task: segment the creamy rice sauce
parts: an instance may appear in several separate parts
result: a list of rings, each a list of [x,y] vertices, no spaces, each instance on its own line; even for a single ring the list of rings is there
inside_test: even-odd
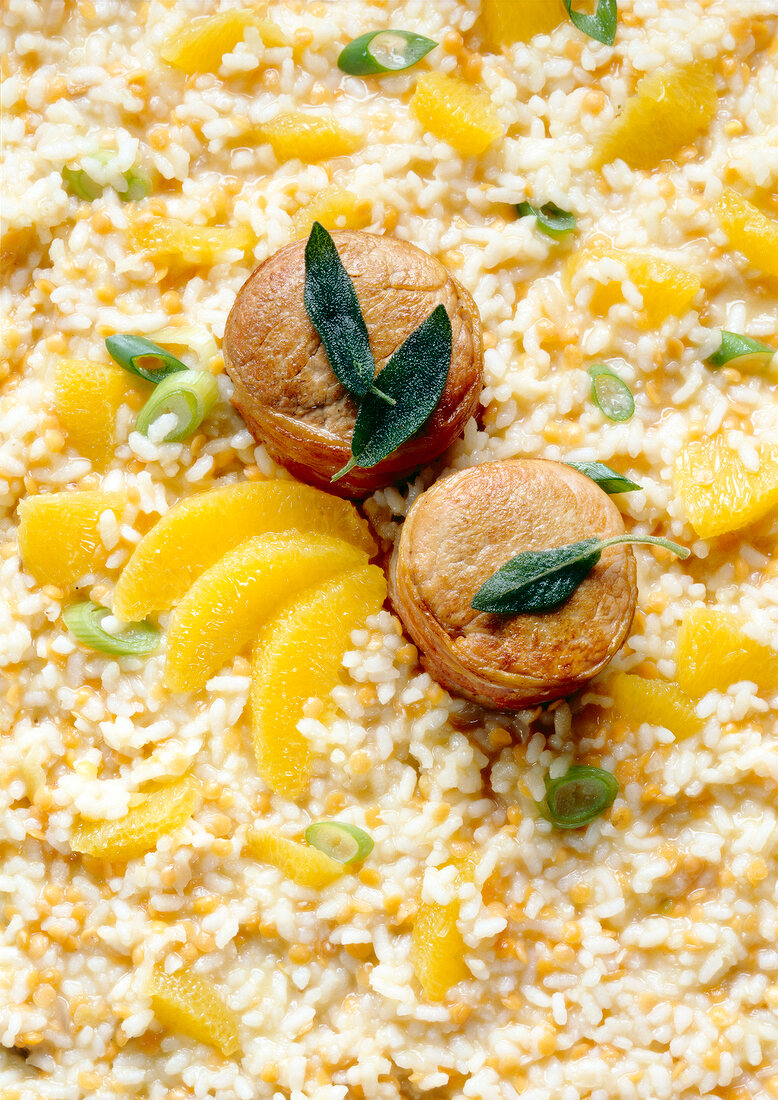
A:
[[[615,715],[604,675],[573,700],[508,716],[461,703],[433,684],[389,610],[356,633],[331,705],[312,709],[303,724],[318,761],[309,794],[295,803],[273,794],[257,776],[247,734],[248,661],[240,656],[198,693],[170,695],[162,685],[163,651],[145,661],[107,658],[77,646],[61,622],[69,594],[36,584],[19,563],[16,508],[25,495],[69,489],[128,490],[131,505],[122,521],[102,524],[107,566],[81,589],[105,604],[138,537],[179,498],[232,481],[284,476],[225,401],[191,441],[160,444],[131,431],[135,410],[121,406],[114,459],[100,474],[68,444],[54,409],[53,369],[62,356],[107,361],[103,338],[114,331],[153,334],[175,325],[216,371],[226,314],[252,267],[295,236],[294,214],[333,183],[369,201],[369,231],[407,238],[440,259],[478,301],[486,342],[483,416],[433,471],[368,499],[364,510],[388,546],[413,500],[441,471],[508,456],[607,461],[644,488],[617,499],[630,529],[672,537],[694,550],[687,564],[638,552],[639,613],[613,668],[673,679],[677,625],[692,605],[739,611],[753,639],[778,643],[775,514],[728,537],[697,538],[674,489],[673,463],[686,442],[719,434],[754,467],[754,442],[778,442],[778,408],[771,379],[706,367],[722,327],[778,346],[775,287],[729,245],[712,210],[724,184],[736,186],[778,217],[778,22],[774,0],[623,0],[614,49],[590,40],[565,21],[551,34],[492,53],[482,46],[475,1],[271,3],[267,13],[293,45],[267,48],[252,29],[215,73],[186,77],[160,60],[160,45],[193,17],[218,9],[210,0],[4,0],[3,37],[2,343],[0,411],[0,805],[0,1095],[6,1100],[146,1097],[150,1100],[458,1096],[499,1100],[778,1097],[778,887],[776,883],[778,744],[773,698],[746,680],[702,699],[703,731],[689,739]],[[589,167],[593,143],[646,71],[703,57],[715,60],[720,109],[700,141],[651,172]],[[577,244],[603,238],[621,248],[650,251],[698,273],[704,286],[690,310],[651,327],[640,320],[640,292],[629,280],[605,319],[590,311],[591,282],[572,293],[560,277],[567,251],[508,206],[529,197],[577,212]],[[97,147],[111,149],[106,184],[140,161],[154,172],[150,211],[192,223],[250,226],[257,246],[207,265],[166,265],[130,247],[125,226],[132,209],[109,187],[91,204],[67,193],[60,169]],[[69,847],[76,820],[122,817],[148,785],[194,771],[204,800],[191,821],[146,856],[110,865],[79,858]],[[311,820],[336,816],[367,828],[376,842],[369,861],[319,894],[242,853],[247,829],[258,820],[296,837]],[[146,989],[153,964],[173,952],[220,988],[240,1023],[241,1052],[230,1058],[157,1024]],[[407,103],[425,67],[463,75],[486,88],[506,133],[483,156],[465,159],[421,127]],[[413,976],[408,945],[420,894],[427,901],[458,899],[469,977],[442,1003],[426,1002]],[[536,815],[546,774],[561,775],[573,759],[613,770],[622,788],[614,808],[583,831],[558,832]],[[355,153],[313,165],[279,161],[251,132],[280,111],[326,107],[360,140]],[[343,44],[364,31],[387,25],[418,31],[442,44],[416,69],[377,81],[342,75],[335,64]],[[635,393],[636,415],[624,424],[608,422],[590,400],[587,366],[607,359]],[[456,886],[446,861],[473,849],[475,881]]]

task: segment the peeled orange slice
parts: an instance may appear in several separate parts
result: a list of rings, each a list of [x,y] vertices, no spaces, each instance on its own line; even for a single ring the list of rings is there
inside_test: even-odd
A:
[[[316,889],[322,889],[342,876],[345,870],[345,866],[312,846],[287,838],[276,832],[269,830],[254,829],[248,834],[247,845],[250,853],[260,860],[271,864],[281,870],[285,876],[299,885]]]
[[[305,736],[297,729],[306,701],[313,697],[326,697],[336,685],[344,654],[349,647],[351,632],[364,624],[366,618],[380,609],[386,597],[386,583],[383,571],[374,565],[342,575],[305,593],[282,610],[267,626],[260,637],[253,659],[251,698],[253,740],[259,773],[273,790],[289,798],[297,797],[308,787],[312,766],[312,754]]]
[[[616,709],[636,726],[645,723],[666,728],[674,734],[677,740],[682,740],[699,732],[703,723],[696,713],[694,701],[674,682],[649,679],[634,674],[616,673],[609,682],[608,687]]]
[[[672,157],[683,147],[691,143],[708,127],[719,105],[712,64],[706,61],[698,61],[687,65],[662,68],[642,78],[638,83],[635,93],[626,102],[621,112],[600,140],[595,153],[595,163],[600,166],[616,159],[622,159],[632,168],[649,169]]]
[[[239,1044],[237,1019],[226,1003],[221,993],[210,980],[188,969],[180,969],[172,973],[167,973],[163,964],[157,964],[153,970],[148,989],[151,999],[152,1008],[160,1023],[169,1030],[181,1033],[220,1050],[226,1056],[231,1056],[238,1048]]]
[[[120,368],[84,360],[61,359],[55,369],[56,412],[70,443],[80,454],[89,459],[96,468],[102,470],[112,457],[115,444],[114,429],[118,409],[126,398],[128,387],[128,374]]]
[[[314,163],[335,157],[349,155],[359,147],[361,140],[358,136],[345,129],[335,117],[328,115],[296,112],[277,116],[263,125],[258,134],[258,139],[269,143],[279,161],[298,159],[305,163]]]
[[[425,129],[450,145],[463,157],[481,155],[503,132],[503,128],[488,95],[482,89],[463,80],[440,72],[430,72],[419,77],[409,108]]]
[[[161,837],[175,832],[194,813],[199,801],[199,785],[192,777],[184,777],[148,795],[145,800],[120,819],[83,823],[75,828],[71,842],[72,851],[111,861],[125,861],[153,850]]]
[[[518,41],[529,42],[536,34],[549,33],[567,17],[567,12],[562,0],[483,0],[481,9],[487,39],[490,45],[498,48],[511,45]]]
[[[68,589],[82,576],[100,567],[110,554],[102,540],[99,527],[101,514],[111,511],[119,519],[126,503],[123,494],[94,491],[74,492],[31,495],[21,501],[18,509],[19,517],[18,540],[24,568],[41,584],[49,584]]]
[[[778,220],[769,217],[738,193],[730,188],[725,188],[715,208],[720,222],[732,246],[742,252],[753,265],[764,273],[773,276],[778,276]]]
[[[755,682],[760,689],[770,691],[778,689],[778,652],[744,634],[736,616],[705,608],[696,608],[686,614],[679,631],[676,650],[677,680],[682,689],[690,696],[697,699],[714,689],[725,691],[731,684],[743,681]]]
[[[464,961],[465,943],[457,925],[461,905],[457,898],[446,904],[420,901],[412,932],[410,956],[415,974],[427,999],[436,1002],[442,1001],[452,986],[470,976],[470,972]],[[456,882],[460,883],[467,872],[461,868]]]
[[[758,449],[760,464],[758,471],[749,470],[736,452],[718,438],[692,442],[682,449],[677,459],[675,471],[676,489],[682,500],[691,525],[700,537],[709,538],[739,529],[759,519],[778,504],[778,445],[761,445]]]
[[[161,57],[169,64],[189,75],[202,72],[217,72],[224,54],[232,52],[243,38],[247,27],[256,27],[265,46],[276,47],[287,45],[285,37],[276,25],[261,18],[251,10],[233,8],[222,12],[193,19],[168,38],[161,49]]]
[[[172,690],[196,690],[251,641],[255,639],[268,618],[282,605],[301,591],[335,575],[368,564],[365,552],[342,540],[323,535],[267,534],[246,540],[201,575],[177,607],[168,631],[165,683]]]
[[[250,536],[271,532],[293,531],[330,535],[345,540],[372,555],[376,548],[367,524],[351,503],[306,485],[282,480],[232,485],[184,499],[162,517],[138,544],[117,582],[113,603],[114,612],[126,621],[140,621],[153,611],[169,609],[191,586],[200,575],[226,553]]]
[[[566,279],[575,294],[581,281],[587,279],[587,265],[605,259],[618,261],[623,266],[626,277],[632,281],[641,293],[643,300],[643,310],[650,325],[659,325],[670,315],[680,316],[689,309],[701,286],[698,276],[664,259],[648,254],[598,246],[584,248],[572,254],[567,262]],[[594,286],[590,306],[594,313],[604,317],[612,305],[624,301],[621,284],[624,276],[615,274],[609,281],[602,282],[591,276]]]

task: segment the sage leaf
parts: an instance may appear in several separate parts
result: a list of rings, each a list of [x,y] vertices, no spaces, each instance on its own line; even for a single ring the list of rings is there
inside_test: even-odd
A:
[[[556,609],[568,599],[599,561],[602,553],[607,547],[623,543],[658,545],[670,550],[682,559],[688,558],[690,551],[666,539],[650,536],[634,536],[627,534],[606,539],[590,538],[558,547],[536,551],[524,551],[505,563],[481,586],[470,604],[475,610],[501,614],[536,613]]]
[[[353,284],[341,261],[331,236],[320,223],[314,222],[305,250],[305,271],[304,304],[309,317],[321,339],[333,371],[343,386],[357,398],[364,396],[373,384],[375,372],[375,362],[370,346],[366,327]]]
[[[534,207],[527,201],[517,204],[517,211],[522,217],[531,215],[535,216],[537,228],[546,235],[559,240],[576,228],[576,218],[574,214],[562,209],[552,202],[547,203],[540,207]]]
[[[337,480],[355,467],[371,468],[388,456],[416,433],[424,424],[437,406],[446,385],[452,350],[452,327],[445,308],[441,303],[432,312],[391,357],[376,380],[382,392],[396,402],[391,406],[370,391],[361,400],[352,438],[352,457],[348,464],[331,479]]]
[[[567,465],[577,470],[594,481],[605,492],[610,495],[614,495],[631,491],[641,491],[641,486],[620,474],[605,464],[597,461],[586,461],[582,462],[568,462]]]
[[[581,31],[589,37],[609,46],[614,44],[617,26],[617,0],[598,0],[596,9],[594,14],[587,14],[573,10],[572,4],[573,0],[563,0],[572,23]]]

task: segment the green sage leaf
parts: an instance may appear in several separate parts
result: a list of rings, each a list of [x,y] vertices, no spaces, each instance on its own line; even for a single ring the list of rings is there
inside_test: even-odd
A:
[[[670,550],[682,559],[688,558],[690,551],[666,539],[650,536],[634,536],[627,534],[604,539],[591,538],[553,548],[536,551],[524,551],[505,563],[479,588],[470,605],[478,611],[503,614],[536,613],[556,609],[568,599],[599,561],[602,553],[607,547],[624,543],[657,545]]]
[[[613,45],[615,39],[618,19],[617,0],[598,0],[596,9],[594,14],[587,14],[573,10],[572,4],[574,0],[563,0],[572,23],[581,31],[589,37],[609,46]]]
[[[320,223],[314,222],[305,250],[305,275],[304,302],[309,318],[320,336],[333,371],[343,386],[357,398],[364,396],[373,384],[375,372],[375,362],[370,346],[366,327],[353,284],[341,261],[331,236]]]
[[[602,490],[610,495],[614,495],[626,492],[641,490],[641,486],[620,474],[605,464],[597,461],[586,461],[582,462],[568,462],[567,465],[577,470],[597,483]]]
[[[441,303],[421,324],[392,356],[376,380],[382,392],[394,400],[395,404],[391,406],[370,391],[361,400],[352,438],[352,459],[331,480],[336,480],[355,467],[370,468],[380,462],[410,438],[421,428],[437,406],[446,385],[452,350],[452,327],[445,308]]]
[[[540,207],[532,206],[528,201],[517,204],[517,211],[521,217],[534,215],[538,229],[546,235],[559,240],[576,229],[576,218],[574,214],[562,209],[552,202],[547,203]]]

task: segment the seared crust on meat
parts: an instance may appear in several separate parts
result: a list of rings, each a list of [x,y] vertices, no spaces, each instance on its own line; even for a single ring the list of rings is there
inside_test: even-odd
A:
[[[439,303],[445,306],[452,323],[453,347],[447,383],[438,407],[420,431],[393,454],[371,470],[355,469],[334,484],[329,479],[350,459],[350,443],[357,410],[354,401],[337,380],[304,306],[305,240],[289,244],[260,265],[241,288],[227,321],[224,339],[225,365],[235,384],[234,403],[256,439],[263,441],[272,455],[299,478],[344,496],[361,497],[404,478],[445,452],[477,409],[482,383],[482,343],[480,317],[472,297],[437,260],[403,240],[341,230],[331,235],[355,287],[378,370]]]
[[[569,695],[596,674],[612,659],[629,633],[637,598],[635,558],[629,545],[606,548],[599,562],[566,602],[555,610],[534,614],[501,615],[479,612],[470,606],[475,593],[500,566],[520,552],[562,546],[591,536],[606,537],[624,532],[622,517],[612,500],[590,479],[564,464],[543,460],[519,459],[476,466],[440,480],[418,498],[407,517],[390,566],[390,597],[432,676],[451,691],[485,705],[505,709],[515,709]]]

